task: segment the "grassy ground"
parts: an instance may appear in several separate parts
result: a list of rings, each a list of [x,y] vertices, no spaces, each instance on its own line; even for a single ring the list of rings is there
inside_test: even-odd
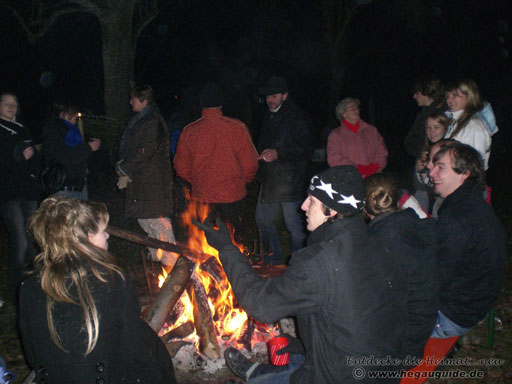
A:
[[[480,365],[476,366],[460,365],[443,369],[483,370],[485,374],[484,379],[473,380],[461,380],[466,383],[507,383],[512,382],[512,272],[510,266],[506,271],[505,281],[501,294],[495,307],[495,316],[501,321],[496,323],[496,331],[494,348],[490,349],[488,345],[487,332],[487,320],[476,327],[464,338],[461,348],[454,357],[467,358],[476,361],[482,358],[498,358],[504,360],[497,365]],[[16,329],[16,321],[15,308],[9,296],[7,289],[7,244],[8,238],[4,227],[0,225],[0,298],[6,302],[0,309],[0,354],[14,373],[16,378],[15,383],[21,383],[23,378],[28,375],[29,371],[24,360]],[[107,198],[107,203],[111,216],[111,224],[117,226],[142,233],[135,220],[127,220],[122,217],[122,195],[115,190],[111,179],[107,178],[98,183],[95,190],[91,190],[92,197],[98,200]],[[503,183],[500,179],[501,174],[497,173],[495,177],[495,184],[489,183],[500,187],[494,188],[493,201],[495,208],[507,231],[508,249],[512,249],[512,207],[509,203],[512,193],[512,187]],[[110,248],[117,257],[120,265],[131,273],[142,270],[139,252],[142,248],[133,244],[112,238],[109,242]],[[257,233],[253,213],[258,189],[251,185],[248,200],[248,234],[246,244],[249,250],[253,250]],[[180,375],[181,383],[206,382],[204,378],[196,378],[192,376]],[[287,252],[289,239],[281,222],[284,251]],[[429,381],[433,383],[452,383],[461,382],[460,379],[439,379]],[[183,230],[178,228],[177,233],[178,240],[183,240]],[[145,289],[144,283],[141,279],[137,285],[141,291]]]

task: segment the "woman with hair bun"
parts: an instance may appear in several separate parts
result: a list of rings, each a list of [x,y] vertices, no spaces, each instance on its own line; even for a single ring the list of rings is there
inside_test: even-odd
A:
[[[398,205],[401,195],[401,191],[395,179],[388,174],[375,174],[365,179],[366,199],[364,211],[369,220],[369,232],[375,235],[381,242],[385,251],[393,254],[402,269],[403,275],[407,282],[407,302],[408,312],[407,337],[408,341],[404,356],[409,355],[422,358],[424,347],[434,327],[439,306],[439,285],[437,268],[436,251],[435,221],[431,219],[420,219],[412,209],[400,210]]]
[[[109,217],[105,204],[60,197],[50,197],[43,201],[29,222],[29,228],[41,249],[35,260],[35,273],[22,283],[20,290],[20,308],[19,327],[28,364],[35,370],[37,383],[171,383],[175,382],[172,362],[166,349],[155,333],[140,318],[140,312],[134,284],[116,264],[112,255],[107,251],[109,235],[106,231]]]

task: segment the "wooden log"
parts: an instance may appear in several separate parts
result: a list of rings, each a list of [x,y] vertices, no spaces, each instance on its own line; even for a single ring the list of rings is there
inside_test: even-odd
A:
[[[213,255],[205,254],[187,247],[184,245],[177,242],[175,244],[156,239],[130,231],[109,225],[106,230],[109,234],[109,235],[141,245],[170,252],[178,253],[196,262],[207,259]]]
[[[246,323],[246,327],[243,333],[239,339],[236,341],[241,344],[242,344],[247,351],[251,352],[252,348],[251,342],[254,329],[255,329],[255,324],[254,320],[250,317],[248,317]]]
[[[216,257],[212,256],[211,257],[201,264],[200,265],[200,269],[207,272],[214,278],[217,283],[221,283],[226,277],[222,267],[219,262],[218,262]]]
[[[174,329],[173,329],[161,337],[161,339],[164,343],[168,341],[169,340],[176,338],[182,339],[188,336],[194,332],[194,327],[193,322],[189,321],[185,323]]]
[[[186,345],[191,345],[194,343],[190,342],[181,340],[179,341],[177,341],[166,343],[165,346],[168,352],[171,357],[174,357],[181,347],[185,346]]]
[[[183,302],[181,300],[176,303],[176,304],[167,317],[165,322],[169,325],[173,325],[180,318],[183,313],[185,309]]]
[[[169,313],[175,305],[188,285],[193,271],[196,265],[181,255],[167,277],[163,285],[152,304],[150,305],[143,318],[154,331],[158,333],[162,327]]]
[[[208,302],[208,298],[206,294],[205,288],[195,273],[194,273],[191,279],[191,283],[189,289],[189,294],[193,305],[194,323],[197,334],[199,338],[199,351],[213,360],[220,358],[220,350],[216,332]]]

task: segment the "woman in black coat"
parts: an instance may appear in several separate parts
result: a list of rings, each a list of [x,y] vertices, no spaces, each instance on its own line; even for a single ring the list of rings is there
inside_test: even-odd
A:
[[[398,206],[401,193],[396,182],[389,174],[375,174],[365,179],[366,196],[365,213],[370,219],[369,232],[374,234],[381,242],[385,250],[392,254],[402,269],[403,279],[407,281],[407,297],[408,317],[407,330],[408,342],[407,349],[403,355],[422,358],[424,347],[434,327],[439,307],[439,276],[436,256],[437,250],[437,244],[434,219],[420,219],[412,209],[400,210]]]
[[[11,294],[16,297],[17,290],[22,278],[22,272],[25,265],[31,261],[35,255],[35,250],[26,232],[27,219],[33,213],[37,207],[40,191],[39,185],[37,181],[39,170],[38,154],[35,150],[28,129],[17,120],[18,100],[15,94],[4,92],[0,96],[0,216],[9,234],[9,256],[8,277]]]
[[[35,273],[23,282],[20,289],[20,308],[19,327],[27,360],[30,366],[36,371],[36,383],[175,383],[172,361],[165,347],[154,332],[141,320],[135,288],[129,277],[124,275],[107,250],[108,235],[106,228],[108,221],[108,213],[104,204],[59,197],[51,197],[43,201],[30,221],[29,228],[43,251],[35,259],[36,268]]]

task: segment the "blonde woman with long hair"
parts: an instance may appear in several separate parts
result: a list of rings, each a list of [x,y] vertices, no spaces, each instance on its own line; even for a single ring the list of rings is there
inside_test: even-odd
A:
[[[478,85],[472,79],[463,79],[446,87],[446,99],[449,111],[448,116],[452,118],[452,123],[449,127],[446,133],[445,138],[453,139],[470,146],[477,150],[482,158],[484,170],[487,170],[489,161],[492,140],[490,130],[485,121],[479,116],[478,112],[484,108],[484,103],[481,97]]]
[[[157,336],[139,317],[140,312],[133,282],[117,266],[113,257],[107,250],[109,236],[106,230],[109,217],[105,204],[67,198],[51,197],[43,201],[29,222],[29,228],[42,252],[35,257],[35,272],[22,283],[20,290],[20,330],[28,364],[35,369],[37,383],[170,383],[175,382],[172,362],[165,348]]]

